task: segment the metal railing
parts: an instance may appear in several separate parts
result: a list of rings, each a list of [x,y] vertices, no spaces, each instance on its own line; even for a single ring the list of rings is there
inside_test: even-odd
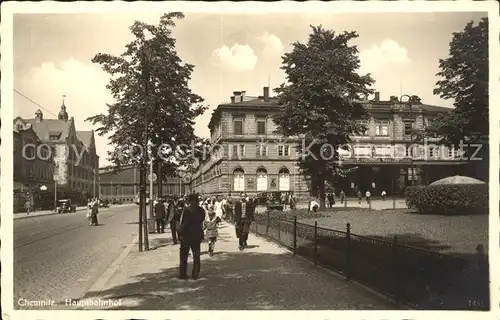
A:
[[[351,233],[351,225],[347,223],[345,232],[319,227],[316,220],[314,226],[297,222],[297,218],[282,217],[278,212],[267,212],[255,215],[255,220],[251,226],[251,232],[264,237],[315,263],[345,276],[346,280],[354,280],[382,293],[398,302],[416,309],[449,310],[489,310],[489,276],[487,255],[477,253],[467,257],[444,254],[398,243],[398,239],[395,235],[391,241],[381,240]]]

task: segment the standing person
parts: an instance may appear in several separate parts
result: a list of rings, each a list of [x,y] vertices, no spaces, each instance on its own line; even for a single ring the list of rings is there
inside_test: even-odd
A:
[[[235,205],[235,222],[236,234],[239,240],[239,250],[242,250],[248,246],[247,242],[250,226],[252,221],[254,221],[254,216],[253,212],[255,205],[254,207],[253,201],[247,201],[246,196],[239,201]]]
[[[215,198],[214,207],[214,211],[215,215],[221,219],[222,219],[223,215],[223,202],[220,198],[220,196],[218,196]]]
[[[166,212],[164,204],[160,198],[158,197],[154,206],[155,217],[156,221],[156,232],[159,233],[164,233],[165,231],[165,218]]]
[[[386,193],[386,192],[384,189],[381,194],[383,201],[385,201]]]
[[[171,200],[168,206],[167,213],[167,221],[169,222],[173,243],[175,246],[178,242],[177,231],[177,221],[176,217],[177,207],[177,200],[175,196],[171,199]]]
[[[205,213],[198,203],[198,196],[195,194],[191,194],[188,198],[189,206],[185,208],[182,214],[180,224],[180,232],[179,232],[181,244],[180,255],[180,272],[179,279],[187,279],[187,262],[190,250],[192,252],[193,258],[192,278],[196,280],[199,276],[201,267],[200,254],[200,249],[201,243],[204,237],[203,224],[205,217]]]
[[[368,189],[365,194],[366,200],[366,202],[369,204],[370,203],[371,193]]]
[[[294,210],[295,208],[295,199],[293,193],[290,193],[289,198],[289,202],[290,210]]]
[[[27,215],[29,215],[31,211],[31,204],[30,200],[27,200],[25,203],[25,211]]]
[[[335,199],[333,191],[330,191],[328,194],[328,199],[329,207],[332,208],[335,203]]]
[[[218,224],[222,221],[220,217],[216,217],[216,215],[214,211],[210,211],[208,215],[208,219],[204,221],[204,228],[206,237],[208,240],[209,251],[209,255],[212,256],[214,255],[215,244],[218,236]]]
[[[89,222],[89,226],[93,225],[92,224],[92,219],[91,221],[92,215],[92,207],[93,201],[90,197],[87,201],[87,214],[86,216]]]
[[[97,219],[99,204],[99,200],[96,198],[94,198],[94,199],[91,206],[92,207],[91,212],[91,223],[90,225],[98,226],[98,219]]]
[[[357,193],[358,200],[359,204],[361,204],[362,194],[360,190],[358,190]]]
[[[286,210],[287,198],[285,193],[284,192],[281,196],[281,202],[283,206],[283,210]]]
[[[345,199],[346,195],[343,189],[341,189],[340,196],[341,203],[342,205]]]
[[[230,223],[234,222],[234,201],[231,195],[231,193],[229,193],[226,202],[226,220],[227,218]]]
[[[227,197],[225,196],[223,196],[221,201],[222,211],[222,220],[226,220],[227,218]]]

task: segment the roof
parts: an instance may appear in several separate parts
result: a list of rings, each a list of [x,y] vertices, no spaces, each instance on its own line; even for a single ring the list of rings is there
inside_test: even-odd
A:
[[[36,119],[23,119],[26,123],[30,124],[38,136],[42,141],[61,142],[65,141],[69,134],[69,129],[71,124],[70,120],[66,121],[57,119],[43,119],[42,121],[38,121],[38,123]],[[50,135],[60,134],[57,140],[50,140]]]
[[[89,131],[77,131],[76,133],[77,137],[83,144],[87,149],[89,149],[91,144],[93,135],[93,131],[91,130]]]

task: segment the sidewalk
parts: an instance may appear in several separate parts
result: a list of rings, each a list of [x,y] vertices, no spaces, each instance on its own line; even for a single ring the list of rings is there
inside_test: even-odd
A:
[[[250,233],[249,248],[242,252],[238,250],[233,226],[226,223],[219,230],[219,238],[216,248],[216,254],[212,257],[207,256],[207,243],[202,243],[202,255],[201,278],[197,280],[177,280],[178,273],[179,247],[173,245],[169,233],[159,235],[155,234],[150,235],[151,250],[147,252],[138,252],[136,243],[131,251],[100,290],[87,293],[82,302],[87,301],[109,301],[115,301],[116,305],[87,307],[82,309],[133,310],[290,310],[334,310],[347,309],[356,310],[399,309],[395,304],[357,284],[345,281],[342,277],[332,274],[305,261],[295,257],[288,251]],[[191,269],[192,261],[190,256],[188,273]]]
[[[18,219],[31,218],[40,216],[53,215],[58,213],[51,210],[42,210],[44,211],[39,211],[31,212],[29,215],[25,213],[13,213],[14,219]],[[76,209],[77,213],[79,211],[84,210],[87,208],[84,206],[80,207],[77,207]]]

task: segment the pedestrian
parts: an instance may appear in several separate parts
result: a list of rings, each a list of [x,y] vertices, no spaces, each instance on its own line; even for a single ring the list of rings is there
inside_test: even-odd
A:
[[[214,255],[215,244],[218,236],[218,224],[222,221],[220,217],[217,217],[214,211],[210,211],[208,215],[208,219],[204,221],[204,227],[206,239],[208,239],[208,247],[209,255],[212,256]]]
[[[178,202],[175,196],[171,199],[171,200],[168,206],[167,213],[167,221],[169,222],[173,243],[175,246],[178,242],[177,231],[178,230],[177,225],[177,212]]]
[[[31,211],[31,204],[30,200],[27,200],[25,203],[25,211],[27,215],[29,215]]]
[[[381,194],[383,201],[385,201],[386,193],[386,192],[384,189]]]
[[[341,189],[340,196],[341,204],[343,204],[345,199],[346,195],[343,189]]]
[[[91,220],[90,225],[93,226],[98,226],[98,219],[97,217],[99,209],[99,200],[96,198],[93,199],[91,206]]]
[[[164,233],[165,231],[165,220],[166,212],[165,207],[163,203],[159,197],[157,197],[156,202],[154,206],[154,210],[156,222],[156,232],[159,233]]]
[[[180,256],[180,270],[179,279],[187,279],[187,262],[190,250],[192,252],[193,258],[192,278],[196,280],[199,276],[201,267],[200,254],[200,249],[201,243],[204,237],[203,224],[205,217],[205,213],[198,203],[198,197],[195,193],[188,196],[189,206],[184,209],[180,220],[179,234],[181,243]]]
[[[369,204],[370,203],[371,193],[368,189],[365,194],[366,200],[366,202]]]
[[[289,200],[288,200],[289,202],[290,210],[295,210],[295,204],[296,206],[294,195],[293,197],[293,193],[290,193],[289,196]]]
[[[215,200],[214,198],[213,210],[216,216],[222,219],[223,213],[223,203],[219,196],[216,196]]]
[[[254,213],[253,215],[254,207],[253,202],[247,201],[247,197],[244,197],[237,202],[236,202],[234,210],[235,212],[234,218],[235,224],[236,235],[239,240],[239,250],[243,250],[244,248],[248,247],[247,241],[250,227],[252,221],[254,221]]]
[[[92,202],[93,202],[91,198],[90,197],[87,201],[87,214],[86,216],[89,222],[89,225],[92,225],[92,220],[91,222],[92,214]]]
[[[360,190],[358,190],[357,193],[358,200],[359,204],[361,204],[362,194]]]
[[[335,203],[335,195],[333,191],[330,191],[328,194],[328,199],[329,207],[332,208]]]
[[[221,204],[222,206],[222,219],[223,221],[227,219],[227,198],[226,196],[222,196]]]

